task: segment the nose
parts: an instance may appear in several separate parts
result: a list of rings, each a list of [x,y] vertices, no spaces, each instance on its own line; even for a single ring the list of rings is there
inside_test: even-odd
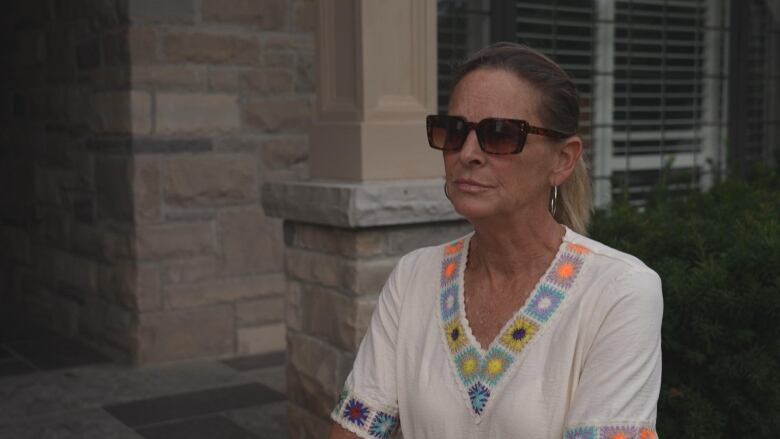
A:
[[[485,153],[481,149],[479,145],[475,129],[470,130],[460,151],[459,156],[460,161],[465,165],[475,166],[483,164],[485,161]]]

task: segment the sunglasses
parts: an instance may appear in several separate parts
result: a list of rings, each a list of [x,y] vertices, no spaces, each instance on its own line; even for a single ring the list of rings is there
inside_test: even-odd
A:
[[[475,131],[480,148],[486,153],[499,155],[520,153],[523,149],[528,133],[558,139],[564,139],[572,135],[553,130],[532,126],[527,121],[514,119],[496,118],[487,118],[475,123],[467,121],[464,117],[447,115],[430,115],[426,118],[428,142],[431,148],[446,151],[456,151],[461,149],[471,129]]]

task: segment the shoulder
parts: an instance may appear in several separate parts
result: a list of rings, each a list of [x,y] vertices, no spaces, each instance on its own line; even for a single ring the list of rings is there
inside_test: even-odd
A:
[[[571,242],[587,249],[588,267],[585,283],[599,296],[601,303],[605,300],[612,303],[630,298],[631,301],[642,302],[644,306],[658,307],[662,305],[662,284],[660,276],[637,257],[608,246],[598,241],[570,231],[571,235]]]
[[[397,276],[409,279],[414,279],[423,274],[427,275],[432,274],[438,276],[444,261],[461,258],[465,249],[464,245],[473,232],[440,244],[419,248],[403,255],[399,260],[394,271]]]

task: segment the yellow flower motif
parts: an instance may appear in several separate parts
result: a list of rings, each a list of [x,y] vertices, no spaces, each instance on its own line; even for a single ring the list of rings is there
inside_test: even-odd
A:
[[[504,367],[504,361],[499,358],[494,358],[489,360],[487,366],[487,373],[490,375],[498,375],[503,371]]]
[[[467,339],[462,326],[458,318],[454,318],[445,326],[445,332],[450,350],[453,354],[457,352],[467,344]]]
[[[517,353],[521,352],[524,347],[538,330],[538,325],[531,321],[523,317],[518,317],[502,335],[499,342],[505,347]]]
[[[477,369],[478,365],[478,361],[475,357],[471,356],[465,356],[461,364],[462,369],[464,373],[469,375],[475,373]]]

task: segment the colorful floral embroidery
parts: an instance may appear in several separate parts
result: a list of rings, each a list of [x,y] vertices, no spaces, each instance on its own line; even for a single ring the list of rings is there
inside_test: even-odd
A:
[[[468,392],[472,408],[474,412],[481,415],[490,397],[490,390],[480,382],[478,382],[469,388]]]
[[[600,439],[635,439],[638,434],[638,428],[633,426],[605,426],[600,428]]]
[[[521,352],[524,347],[538,330],[538,325],[526,317],[521,316],[516,318],[508,328],[501,336],[500,343],[508,349],[517,353]]]
[[[452,258],[450,259],[445,259],[442,263],[441,283],[442,287],[447,286],[456,276],[459,270],[460,259],[458,258],[456,259]]]
[[[441,295],[440,300],[441,314],[447,321],[459,311],[458,294],[459,289],[457,284],[454,284],[445,289]]]
[[[386,439],[391,435],[398,423],[398,418],[383,412],[377,412],[369,428],[369,433],[377,438]]]
[[[468,343],[463,327],[460,321],[455,318],[448,323],[446,331],[448,344],[452,353],[456,353]]]
[[[481,360],[479,352],[474,347],[470,346],[460,353],[455,359],[460,380],[467,386],[474,382],[479,377],[481,369]]]
[[[355,399],[351,399],[346,406],[343,413],[343,417],[355,424],[362,427],[367,418],[369,410],[365,406],[363,403]]]
[[[571,253],[564,253],[562,257],[558,260],[548,275],[546,281],[561,288],[567,289],[571,287],[583,263],[582,257]]]
[[[594,425],[580,426],[566,430],[564,435],[564,439],[657,439],[657,435],[654,428],[646,427],[640,427],[637,425],[624,424],[618,425]]]
[[[553,315],[555,311],[564,299],[564,293],[557,289],[544,284],[539,287],[538,294],[534,296],[529,305],[527,312],[541,322],[545,322]]]
[[[596,427],[590,426],[585,427],[579,427],[567,431],[564,436],[564,439],[597,439],[598,431]]]
[[[345,389],[340,393],[339,400],[331,415],[332,419],[337,422],[345,428],[356,433],[360,431],[367,433],[369,436],[381,439],[385,439],[389,438],[399,425],[399,417],[385,408],[381,408],[372,407]]]
[[[551,266],[532,293],[527,305],[516,312],[511,321],[487,349],[486,353],[479,349],[479,344],[468,335],[462,300],[461,288],[463,284],[462,273],[468,246],[467,241],[460,240],[444,247],[441,269],[441,291],[439,299],[440,319],[446,344],[451,355],[454,371],[463,386],[464,396],[468,396],[474,415],[480,416],[489,408],[491,395],[495,394],[504,378],[518,362],[518,358],[563,304],[586,260],[589,249],[579,244],[569,243],[562,245]],[[579,435],[570,438],[591,439],[586,434],[592,430],[571,431]],[[597,431],[593,430],[591,435],[596,435]]]
[[[510,353],[507,352],[499,347],[493,347],[487,354],[483,366],[482,374],[487,384],[495,386],[512,364],[514,360]]]

